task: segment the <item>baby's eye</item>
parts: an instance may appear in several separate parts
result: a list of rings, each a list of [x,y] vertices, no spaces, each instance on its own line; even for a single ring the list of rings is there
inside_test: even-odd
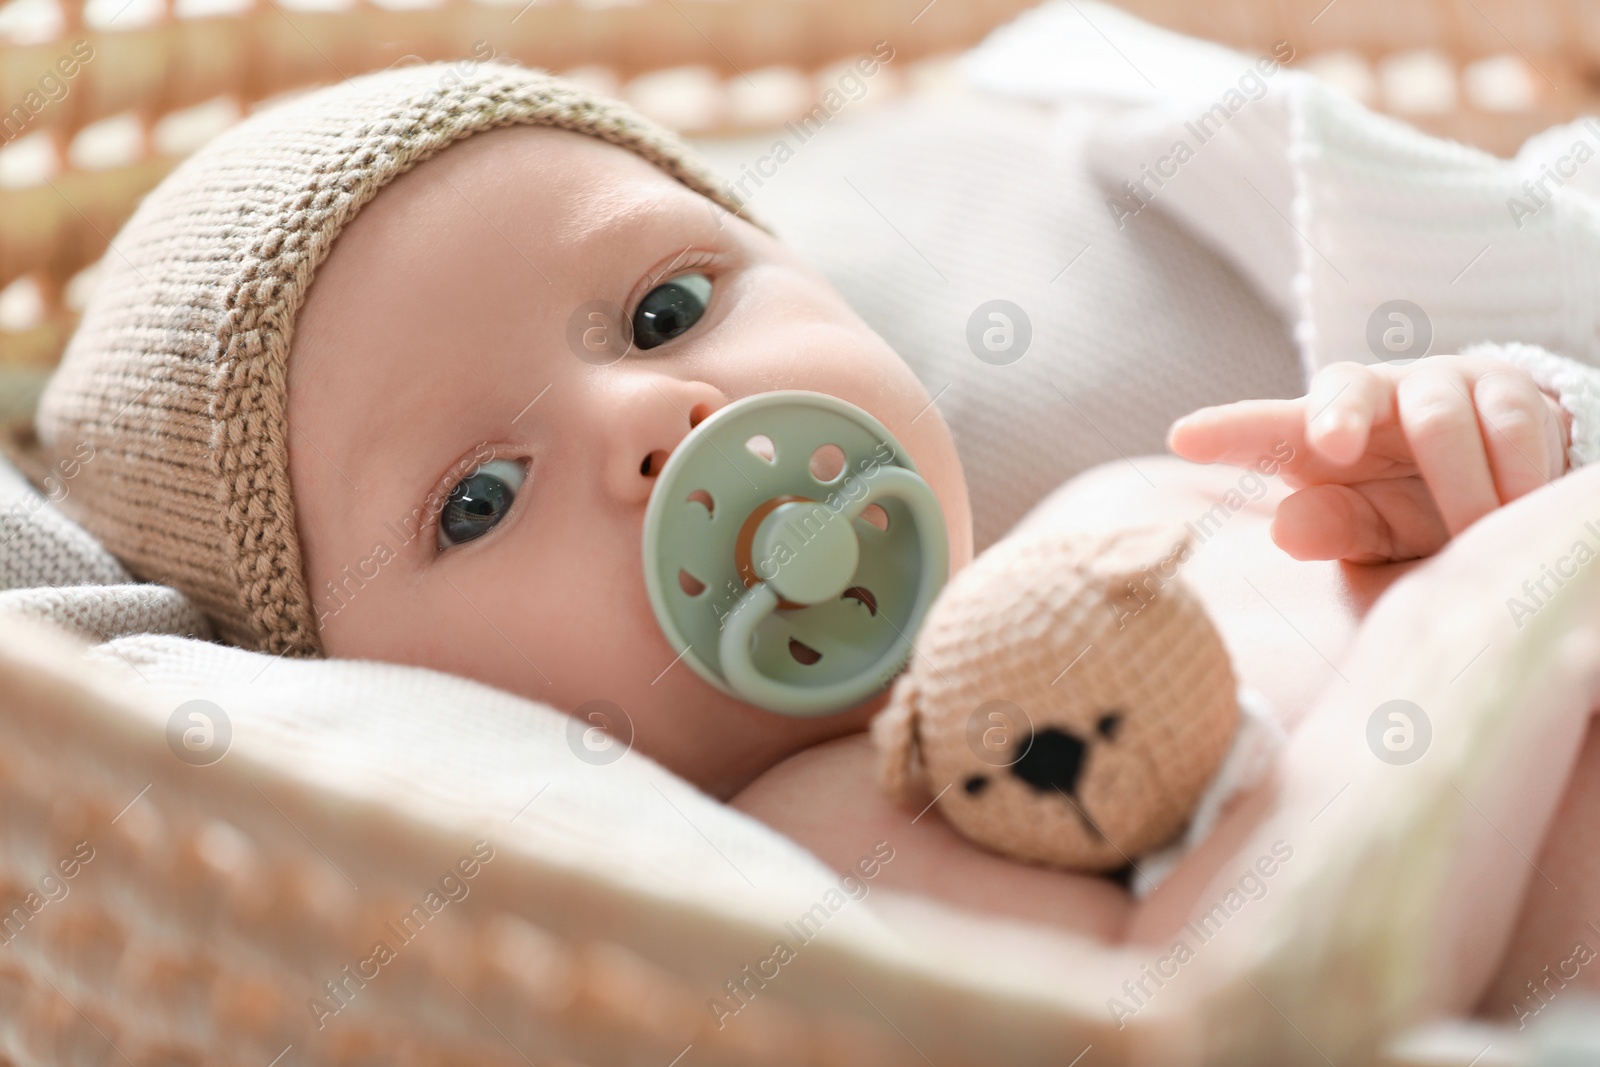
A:
[[[640,349],[653,348],[685,332],[697,323],[706,310],[713,288],[710,278],[701,273],[688,273],[654,288],[641,300],[632,320],[634,343]]]
[[[438,545],[441,550],[473,540],[491,530],[508,512],[526,477],[526,464],[518,460],[495,459],[483,464],[455,485],[441,511],[438,523]]]

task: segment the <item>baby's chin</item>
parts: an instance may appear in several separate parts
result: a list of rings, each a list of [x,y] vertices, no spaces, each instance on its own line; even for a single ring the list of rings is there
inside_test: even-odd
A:
[[[647,725],[639,727],[638,750],[716,798],[728,800],[767,771],[804,750],[837,738],[864,731],[889,698],[888,688],[863,703],[834,715],[807,717],[782,715],[730,697],[707,685],[700,699],[682,695],[658,717],[663,728],[652,732]]]

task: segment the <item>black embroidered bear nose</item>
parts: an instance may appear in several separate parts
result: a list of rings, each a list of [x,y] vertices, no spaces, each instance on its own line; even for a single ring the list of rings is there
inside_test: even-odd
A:
[[[1082,770],[1087,751],[1086,742],[1064,731],[1051,727],[1036,733],[1023,756],[1010,767],[1011,773],[1034,789],[1041,792],[1059,791],[1069,796],[1073,795]]]

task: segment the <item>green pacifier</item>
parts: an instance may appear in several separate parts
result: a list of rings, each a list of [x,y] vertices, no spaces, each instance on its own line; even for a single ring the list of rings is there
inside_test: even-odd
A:
[[[888,684],[910,655],[912,641],[948,573],[948,544],[942,511],[908,455],[885,427],[865,411],[830,395],[784,390],[749,397],[717,410],[680,443],[661,470],[646,509],[643,538],[644,574],[652,607],[665,636],[691,668],[722,691],[774,712],[798,716],[826,716],[856,705]]]

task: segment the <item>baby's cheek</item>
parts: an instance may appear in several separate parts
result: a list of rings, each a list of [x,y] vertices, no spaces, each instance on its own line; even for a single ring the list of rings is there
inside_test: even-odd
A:
[[[521,647],[515,651],[502,641],[497,652],[514,673],[522,651],[539,667],[540,689],[528,694],[568,711],[590,700],[614,700],[633,716],[647,711],[687,679],[700,680],[671,650],[655,621],[641,579],[615,566],[596,568],[584,585],[564,584],[557,591],[535,584],[525,590],[524,598],[510,622],[507,636]]]

